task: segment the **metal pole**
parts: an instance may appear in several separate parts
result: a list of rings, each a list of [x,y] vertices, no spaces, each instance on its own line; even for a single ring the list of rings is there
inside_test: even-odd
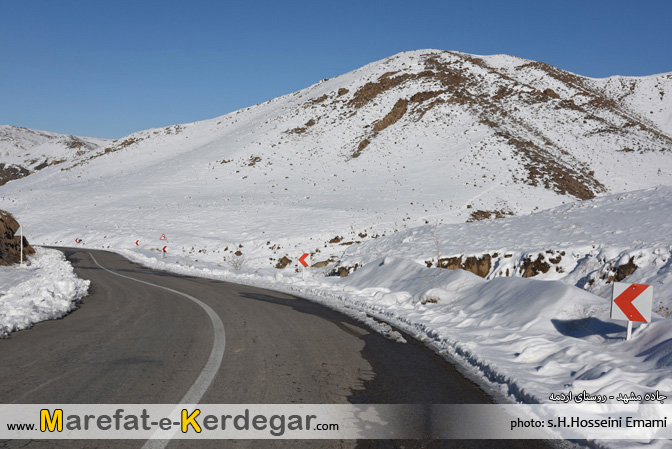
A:
[[[632,321],[628,320],[627,330],[626,337],[626,341],[627,341],[631,339],[632,331]]]
[[[23,266],[23,232],[22,227],[21,225],[20,242],[20,267],[22,270]]]

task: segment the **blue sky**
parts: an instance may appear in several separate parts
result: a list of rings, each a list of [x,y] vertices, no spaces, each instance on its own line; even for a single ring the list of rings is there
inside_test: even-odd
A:
[[[644,75],[672,71],[672,1],[543,1],[532,1],[349,1],[324,3],[313,1],[140,1],[60,1],[0,0],[0,123],[84,136],[119,138],[138,130],[211,118],[283,95],[402,51],[431,48],[481,54],[505,53],[545,62],[582,75],[597,77],[613,75]]]

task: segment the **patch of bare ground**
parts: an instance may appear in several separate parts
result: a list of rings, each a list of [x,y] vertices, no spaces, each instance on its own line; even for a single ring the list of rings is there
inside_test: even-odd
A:
[[[509,97],[513,96],[516,92],[508,86],[501,86],[497,91],[492,97],[493,100],[502,100]]]
[[[648,133],[660,141],[669,145],[672,144],[672,138],[658,129],[654,126],[650,126],[649,124],[634,117],[629,113],[622,110],[617,101],[605,97],[596,92],[591,92],[593,97],[586,105],[586,107],[590,108],[606,110],[626,120],[626,127],[639,127],[639,129]],[[622,126],[611,125],[617,128],[621,131]]]
[[[471,215],[467,222],[471,222],[490,219],[501,219],[507,216],[512,216],[513,212],[509,211],[499,210],[488,211],[484,210],[476,210],[472,212],[471,211]]]
[[[443,99],[436,99],[420,107],[416,108],[415,112],[416,112],[417,116],[416,117],[416,121],[418,121],[422,120],[422,119],[426,113],[432,109],[437,105],[447,103],[447,101]]]
[[[585,133],[586,136],[596,135],[609,134],[624,134],[623,127],[619,127],[612,124],[608,124],[605,126]]]
[[[559,103],[559,107],[566,108],[564,109],[569,109],[581,112],[585,112],[585,110],[580,106],[575,103],[573,99],[567,99],[565,100],[561,100]]]
[[[310,119],[303,127],[299,127],[289,130],[285,131],[285,133],[290,134],[301,134],[305,133],[308,129],[316,124],[316,122],[314,119]]]
[[[380,94],[396,87],[413,78],[413,75],[407,74],[403,74],[393,78],[381,76],[376,82],[368,82],[357,90],[350,101],[348,102],[348,106],[358,109],[367,104]]]
[[[422,103],[426,101],[434,98],[449,91],[446,90],[440,90],[438,91],[431,91],[419,92],[410,97],[410,103]]]
[[[142,139],[137,137],[133,137],[131,138],[127,138],[115,145],[115,148],[118,149],[124,148],[132,145],[138,143],[144,139]],[[110,150],[114,152],[114,149]]]
[[[325,94],[321,96],[307,101],[303,103],[303,108],[306,109],[309,107],[319,104],[327,100],[329,95]]]
[[[348,93],[349,91],[348,89],[344,88],[339,88],[337,92],[337,96],[342,96]]]
[[[372,134],[360,141],[357,149],[353,153],[352,158],[360,157],[362,151],[379,132],[396,123],[408,112],[410,106],[417,115],[419,120],[436,105],[448,102],[465,102],[469,101],[461,88],[468,80],[461,69],[457,69],[440,60],[439,55],[431,54],[424,60],[425,70],[418,73],[410,73],[388,72],[382,75],[374,82],[368,82],[356,91],[348,105],[356,110],[367,104],[381,94],[411,81],[424,81],[437,82],[444,88],[439,90],[429,90],[415,93],[410,99],[399,99],[389,113],[373,125]],[[436,98],[444,94],[455,94],[454,98]]]
[[[521,92],[518,97],[525,103],[529,105],[533,105],[547,102],[551,99],[542,92],[536,89],[532,91]]]
[[[310,268],[323,268],[336,261],[336,258],[332,256],[328,259],[323,261],[319,261],[312,264]]]
[[[38,171],[50,166],[57,165],[66,162],[66,159],[61,159],[49,161],[48,159],[45,159],[45,161],[34,167],[35,171]],[[31,175],[34,172],[30,172]]]
[[[63,171],[70,170],[75,167],[86,164],[92,160],[102,156],[108,154],[119,151],[123,149],[131,146],[144,140],[144,138],[136,137],[130,137],[120,141],[115,141],[115,144],[113,146],[105,148],[102,152],[95,154],[70,166],[60,169]],[[171,129],[171,132],[165,131],[169,134],[172,132],[179,133],[183,128],[178,125],[174,125],[176,126],[166,128],[166,130]]]
[[[542,62],[535,61],[518,66],[515,70],[522,70],[526,68],[533,68],[544,71],[553,78],[578,90],[583,91],[589,90],[584,82],[584,78]]]
[[[373,132],[379,132],[392,125],[402,118],[406,112],[408,107],[408,100],[404,99],[399,99],[395,104],[390,112],[382,119],[376,122],[373,127]]]
[[[583,111],[591,108],[605,110],[610,112],[628,121],[635,120],[642,130],[649,133],[659,140],[672,145],[672,138],[644,121],[634,118],[631,113],[623,109],[619,103],[615,100],[604,96],[603,93],[591,87],[586,83],[584,78],[557,68],[542,62],[532,62],[516,67],[516,70],[522,70],[526,68],[533,68],[541,70],[553,78],[577,90],[584,95],[588,95],[591,99],[584,107],[580,107],[573,103],[561,103],[562,106]]]
[[[491,67],[487,65],[483,59],[467,54],[464,54],[460,55],[463,59],[468,61],[475,65],[476,65],[489,70],[491,69]]]
[[[70,135],[65,143],[66,148],[71,149],[79,149],[83,147],[87,147],[86,143],[74,136]]]
[[[37,171],[38,171],[49,166],[50,165],[48,161],[48,159],[46,159],[46,160],[33,168]]]
[[[560,97],[553,89],[547,88],[542,93],[547,96],[554,99],[559,99]]]
[[[359,244],[362,242],[360,241],[346,241],[348,242],[343,242],[339,244],[342,246],[349,246],[353,244]]]
[[[382,79],[389,78],[394,75],[400,72],[398,71],[388,71],[379,77],[379,79]]]
[[[181,125],[177,124],[178,125],[167,126],[169,127],[164,128],[165,133],[169,135],[174,134],[176,135],[181,133],[184,129],[185,128]]]
[[[352,154],[352,158],[358,158],[361,154],[364,149],[371,143],[368,139],[363,139],[359,144],[356,151]]]
[[[560,194],[568,194],[580,199],[593,199],[597,193],[606,191],[606,187],[594,177],[594,172],[588,170],[584,167],[576,169],[565,164],[547,150],[540,147],[533,142],[516,138],[505,131],[499,130],[496,134],[507,139],[507,143],[514,147],[528,173],[527,184],[535,186],[541,185],[547,189],[551,189]]]
[[[15,165],[9,165],[4,163],[0,163],[0,186],[5,184],[10,181],[22,178],[29,175],[30,171],[25,168],[21,166]]]
[[[503,102],[513,97],[528,104],[538,104],[560,99],[558,107],[565,107],[577,110],[583,110],[571,100],[561,100],[559,94],[549,87],[541,91],[533,88],[526,92],[521,92],[513,88],[518,82],[488,66],[483,60],[465,55],[459,55],[464,59],[487,70],[510,83],[501,86],[493,95],[476,95],[465,93],[459,98],[454,90],[449,101],[453,101],[458,98],[464,103],[473,104],[472,111],[480,117],[480,122],[494,129],[497,135],[505,138],[507,142],[515,148],[528,172],[525,182],[531,185],[541,185],[562,194],[569,194],[581,199],[590,199],[600,192],[605,191],[605,187],[594,177],[594,173],[583,164],[568,163],[558,158],[557,152],[568,157],[568,151],[556,146],[538,130],[511,115]],[[583,88],[582,78],[570,74],[566,75],[557,70],[552,73],[556,78],[568,81]],[[524,134],[534,136],[548,148],[543,148],[528,139],[515,137],[511,129],[518,129]],[[478,82],[478,79],[472,79],[464,85]],[[472,220],[487,216],[483,214],[476,217],[472,216]],[[438,61],[434,57],[431,64],[435,66]]]
[[[367,104],[380,94],[403,84],[409,81],[416,80],[437,81],[443,86],[451,90],[455,89],[468,81],[462,70],[451,67],[450,65],[440,60],[439,55],[431,55],[424,60],[425,70],[418,73],[404,73],[397,75],[398,72],[388,72],[380,76],[376,82],[369,82],[356,91],[353,97],[347,105],[358,109]],[[432,98],[428,97],[421,101]]]
[[[250,156],[247,166],[253,167],[254,166],[259,162],[261,162],[262,158],[258,156]]]
[[[495,122],[488,117],[485,117],[478,122],[481,124],[483,124],[495,129],[499,128],[499,124]]]
[[[283,269],[293,261],[286,256],[283,256],[277,263],[275,267],[278,269]]]

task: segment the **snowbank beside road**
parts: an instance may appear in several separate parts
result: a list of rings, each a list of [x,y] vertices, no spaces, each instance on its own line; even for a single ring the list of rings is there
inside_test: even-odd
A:
[[[0,267],[0,338],[7,337],[11,332],[28,328],[37,322],[60,318],[76,308],[76,304],[87,294],[90,281],[81,279],[76,276],[71,265],[60,251],[44,248],[36,248],[36,255],[30,258],[30,265],[22,268],[17,265],[5,267]]]

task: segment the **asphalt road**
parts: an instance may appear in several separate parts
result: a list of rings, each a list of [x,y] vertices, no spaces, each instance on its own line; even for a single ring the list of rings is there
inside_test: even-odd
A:
[[[90,292],[79,309],[60,320],[38,323],[32,329],[13,333],[10,339],[0,340],[0,403],[187,403],[192,402],[229,404],[338,403],[428,403],[490,403],[490,399],[475,385],[460,375],[450,364],[414,340],[404,344],[388,340],[357,321],[325,307],[300,298],[266,290],[200,278],[180,276],[141,267],[116,254],[102,251],[61,248],[73,265],[78,276],[91,280]],[[332,441],[241,440],[211,441],[172,441],[167,447],[331,447],[541,447],[538,441]],[[143,447],[144,441],[59,441],[0,441],[0,447]]]

